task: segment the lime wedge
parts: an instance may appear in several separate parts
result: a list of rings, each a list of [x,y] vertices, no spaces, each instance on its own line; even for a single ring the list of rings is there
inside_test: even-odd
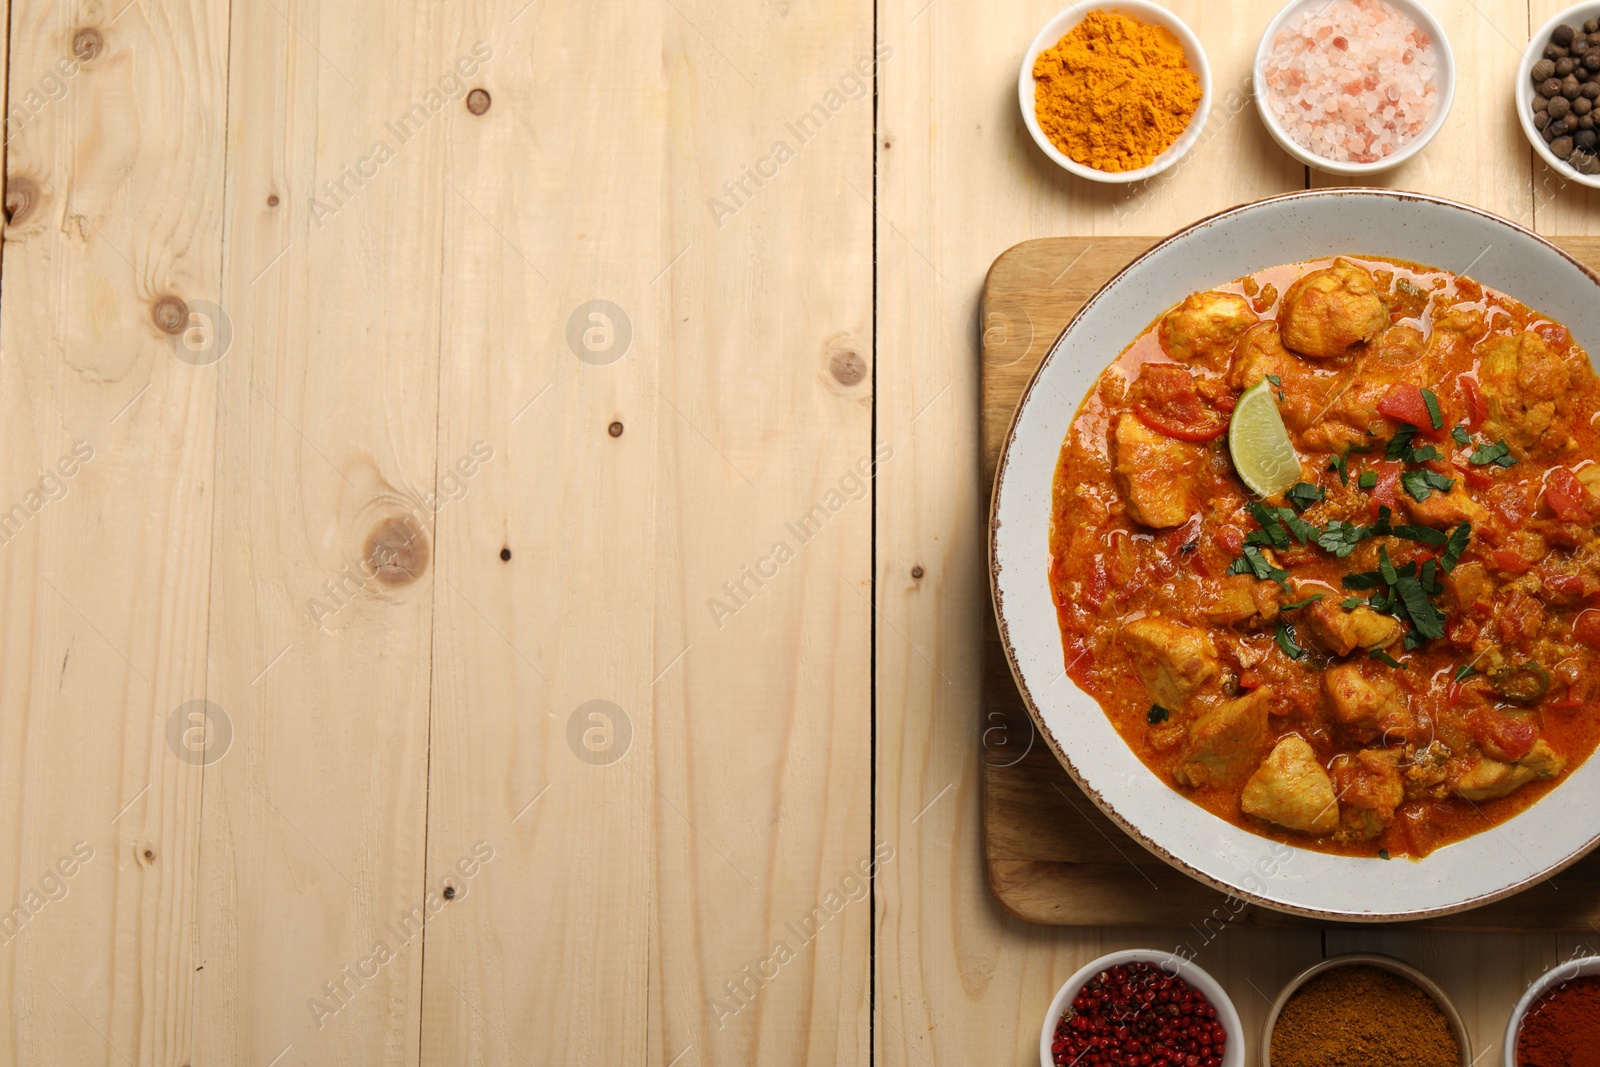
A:
[[[1237,473],[1251,491],[1264,497],[1282,492],[1295,484],[1300,478],[1300,462],[1278,410],[1270,383],[1264,379],[1241,395],[1231,417],[1228,435],[1229,450]]]

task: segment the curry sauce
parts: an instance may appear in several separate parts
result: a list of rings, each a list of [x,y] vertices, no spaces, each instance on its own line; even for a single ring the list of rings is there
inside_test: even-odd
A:
[[[1600,443],[1600,382],[1565,327],[1464,275],[1366,256],[1280,265],[1191,297],[1149,325],[1101,375],[1078,411],[1058,459],[1054,486],[1050,577],[1069,675],[1099,702],[1119,734],[1158,778],[1218,816],[1253,832],[1308,848],[1356,856],[1417,856],[1498,824],[1537,801],[1595,750],[1600,633]],[[1251,496],[1232,468],[1226,441],[1227,419],[1242,392],[1267,380],[1301,464],[1300,482],[1265,501]]]

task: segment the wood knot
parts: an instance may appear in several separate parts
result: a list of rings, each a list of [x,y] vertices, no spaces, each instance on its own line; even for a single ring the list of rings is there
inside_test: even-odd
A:
[[[613,421],[608,428],[609,435],[615,438],[621,436],[624,431],[624,426],[622,422],[618,421]]]
[[[40,200],[40,188],[34,180],[26,176],[14,175],[6,178],[4,198],[4,208],[7,224],[19,224],[31,216]]]
[[[93,61],[104,49],[104,37],[98,29],[91,27],[82,27],[75,32],[72,41],[72,53],[80,61],[86,63]]]
[[[451,885],[446,885],[443,890],[443,897],[447,900],[453,900],[457,894],[455,887]]]
[[[833,377],[842,385],[848,387],[859,384],[867,375],[867,366],[865,361],[854,349],[843,349],[833,353],[829,361],[829,370]]]
[[[919,580],[924,577],[925,571],[923,567],[919,564],[913,566],[910,572],[911,576],[914,580]]]
[[[279,196],[275,193],[269,195],[266,202],[269,208],[274,208],[278,206],[280,202]]]
[[[174,295],[168,294],[160,297],[153,304],[151,310],[152,319],[157,327],[169,335],[176,335],[182,332],[189,318],[188,307],[182,299]]]
[[[485,90],[478,88],[469,92],[466,101],[467,110],[474,115],[482,115],[490,108],[492,101],[490,94]]]
[[[153,863],[155,859],[155,853],[151,848],[146,848],[143,852],[143,856],[146,862]]]
[[[512,553],[509,547],[504,547],[500,550],[499,557],[502,561],[509,561],[512,557]]]
[[[378,582],[391,587],[404,585],[416,580],[426,569],[430,560],[430,549],[426,536],[405,518],[388,518],[379,522],[367,536],[363,557],[367,568]]]

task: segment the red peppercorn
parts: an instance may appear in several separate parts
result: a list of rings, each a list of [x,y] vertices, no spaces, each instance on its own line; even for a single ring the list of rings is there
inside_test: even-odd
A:
[[[1051,1049],[1057,1067],[1097,1064],[1109,1067],[1220,1067],[1226,1048],[1226,1032],[1216,1020],[1216,1010],[1199,990],[1155,965],[1141,962],[1113,967],[1094,976],[1075,996],[1057,1026]]]

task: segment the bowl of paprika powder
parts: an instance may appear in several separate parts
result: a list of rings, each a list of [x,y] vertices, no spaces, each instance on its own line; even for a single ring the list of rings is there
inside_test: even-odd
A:
[[[1074,175],[1100,183],[1129,183],[1147,179],[1172,167],[1198,143],[1207,120],[1211,97],[1211,72],[1198,38],[1180,18],[1148,0],[1116,0],[1095,9],[1079,2],[1047,21],[1024,54],[1018,81],[1019,100],[1025,125],[1040,149],[1053,161]]]
[[[1512,1012],[1504,1038],[1504,1067],[1559,1067],[1586,1062],[1581,1056],[1595,1057],[1600,1047],[1600,955],[1568,960],[1544,974],[1527,989]]]

